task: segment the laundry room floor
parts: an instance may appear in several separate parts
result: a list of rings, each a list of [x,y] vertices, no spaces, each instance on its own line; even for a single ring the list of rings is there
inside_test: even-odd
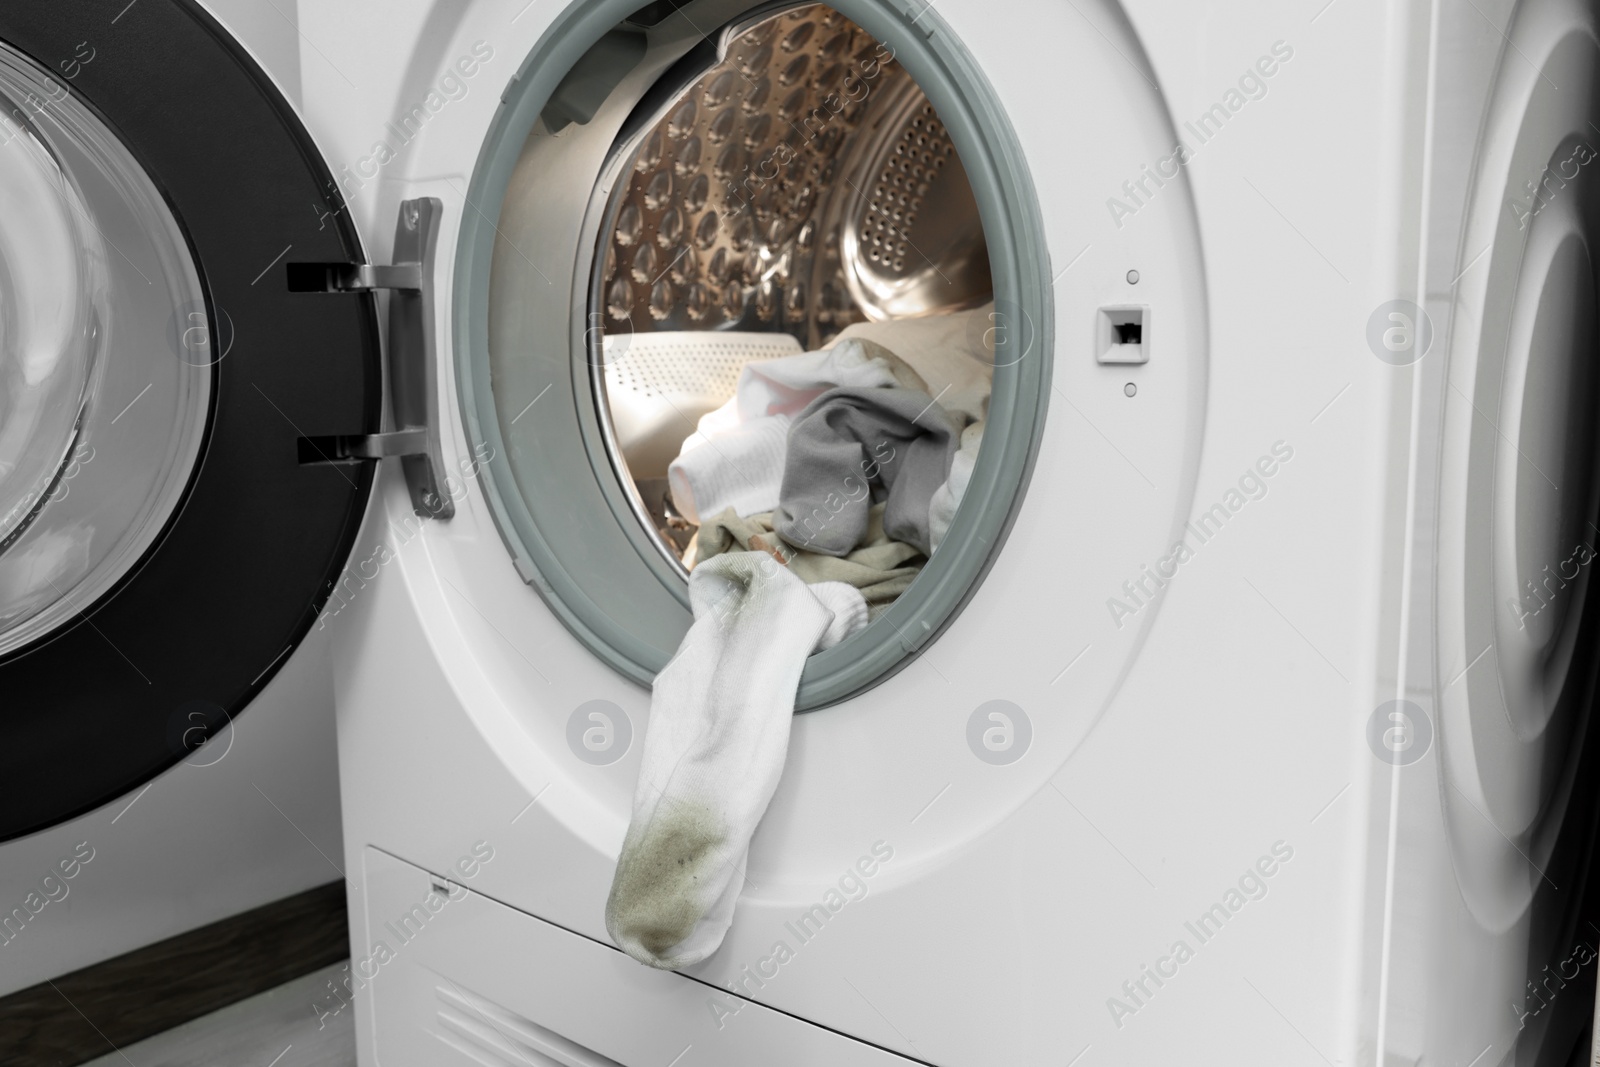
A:
[[[216,1067],[355,1067],[354,1011],[348,1008],[319,1022],[315,1004],[328,998],[328,981],[341,978],[348,961],[341,961],[89,1062],[84,1067]]]

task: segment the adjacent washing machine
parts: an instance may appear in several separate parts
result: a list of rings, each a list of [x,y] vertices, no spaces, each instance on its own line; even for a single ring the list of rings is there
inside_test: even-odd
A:
[[[10,5],[0,15],[0,272],[0,805],[0,993],[7,993],[339,878],[340,832],[331,668],[317,613],[346,560],[367,501],[370,470],[302,464],[297,441],[309,433],[361,433],[379,426],[379,340],[369,296],[322,302],[288,292],[281,262],[295,256],[360,261],[362,250],[328,172],[292,108],[298,94],[299,42],[291,21],[234,4]]]
[[[389,423],[377,436],[303,425],[302,458],[352,472],[385,455],[365,528],[322,618],[335,643],[345,855],[353,908],[351,980],[316,1009],[357,1012],[362,1063],[418,1063],[1567,1063],[1588,1024],[1597,947],[1586,900],[1597,805],[1585,763],[1597,637],[1586,591],[1596,529],[1593,137],[1600,135],[1595,13],[1584,3],[1075,3],[481,0],[434,6],[303,5],[306,117],[378,268],[295,249],[278,281],[332,307],[359,307],[363,285],[389,286]],[[692,520],[663,486],[674,447],[733,385],[758,334],[814,349],[849,331],[991,352],[987,426],[965,499],[915,580],[864,632],[808,661],[783,782],[757,833],[731,933],[715,956],[681,974],[644,968],[610,945],[602,915],[649,724],[649,683],[685,634]]]

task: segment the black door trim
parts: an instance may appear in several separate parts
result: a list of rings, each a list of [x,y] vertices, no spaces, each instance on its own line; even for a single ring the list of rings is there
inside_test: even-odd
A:
[[[233,346],[216,365],[210,430],[185,498],[154,547],[117,587],[66,626],[0,662],[0,841],[45,828],[109,802],[171,766],[244,709],[312,627],[353,545],[370,489],[373,464],[300,465],[297,444],[302,436],[369,433],[379,429],[381,374],[372,295],[320,301],[289,293],[283,259],[365,262],[335,178],[291,108],[247,54],[207,13],[188,0],[143,0],[133,5],[72,0],[0,2],[0,40],[33,58],[117,133],[159,188],[188,237],[214,326],[221,311],[232,324]]]

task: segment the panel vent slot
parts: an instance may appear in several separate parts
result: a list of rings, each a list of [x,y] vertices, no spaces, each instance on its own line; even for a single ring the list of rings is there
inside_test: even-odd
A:
[[[623,1067],[618,1063],[500,1006],[466,991],[453,984],[436,987],[436,995],[442,1006],[437,1013],[437,1019],[444,1032],[440,1039],[489,1067]]]

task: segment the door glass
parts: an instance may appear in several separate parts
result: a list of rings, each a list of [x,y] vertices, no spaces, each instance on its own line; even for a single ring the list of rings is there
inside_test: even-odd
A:
[[[153,183],[120,140],[100,119],[26,56],[0,44],[0,226],[0,655],[40,637],[92,604],[133,566],[159,535],[186,488],[204,436],[214,362],[225,353],[214,334],[201,283],[182,232]]]

